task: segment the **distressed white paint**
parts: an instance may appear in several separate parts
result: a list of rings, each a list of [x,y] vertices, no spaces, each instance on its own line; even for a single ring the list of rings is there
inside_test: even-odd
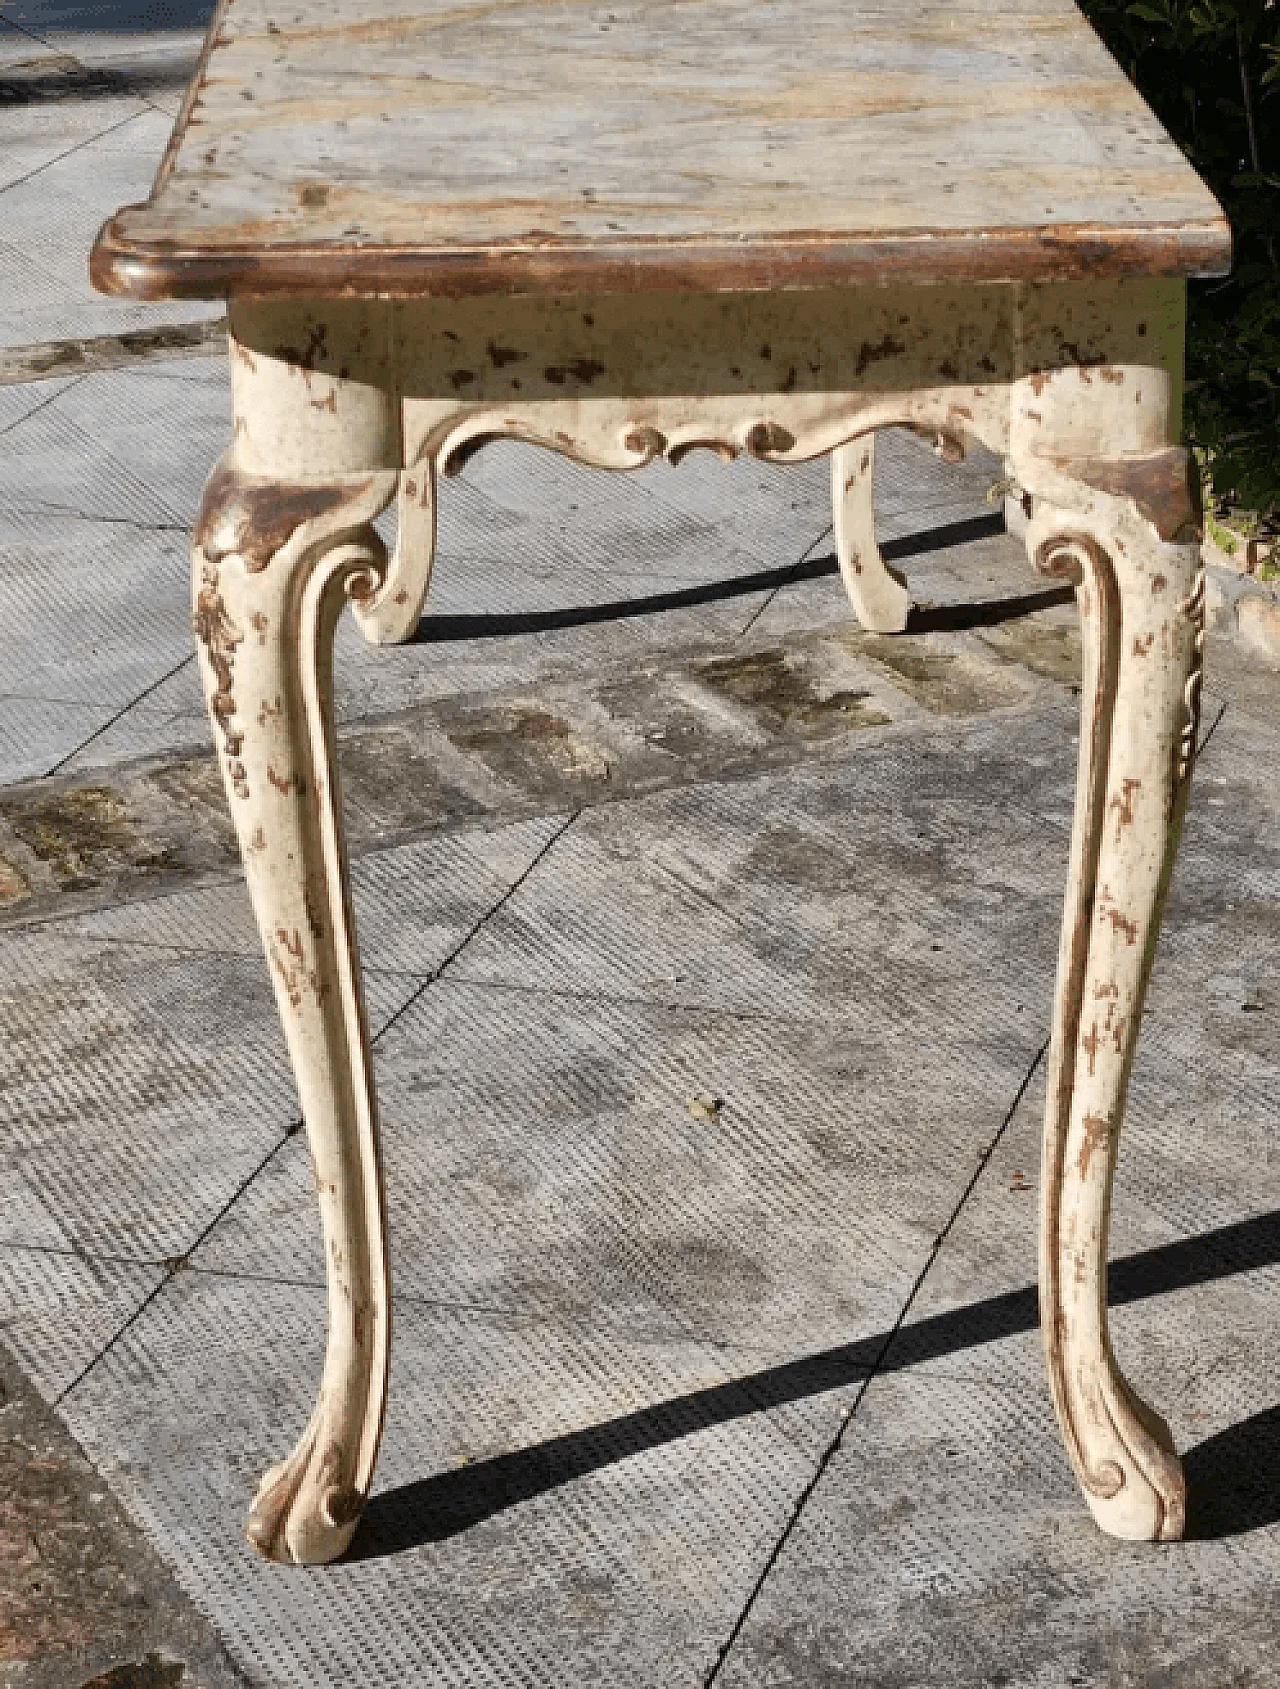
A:
[[[385,567],[385,553],[369,523],[395,493],[395,474],[350,479],[328,512],[292,525],[274,550],[250,557],[248,531],[216,518],[205,528],[194,577],[194,617],[206,689],[219,741],[230,808],[298,1085],[323,1221],[329,1296],[329,1328],[323,1379],[315,1412],[292,1456],[265,1476],[248,1522],[249,1539],[268,1557],[302,1563],[329,1561],[346,1548],[370,1485],[382,1426],[389,1352],[390,1297],[376,1137],[376,1106],[349,895],[333,749],[330,676],[333,633],[346,593],[368,588]]]
[[[296,1072],[316,1166],[330,1267],[330,1340],[317,1412],[294,1456],[265,1479],[250,1522],[252,1540],[273,1556],[314,1563],[343,1552],[371,1478],[385,1393],[388,1313],[373,1093],[344,860],[327,698],[333,623],[349,595],[371,639],[406,638],[425,598],[434,548],[436,474],[489,437],[522,437],[603,467],[626,468],[700,446],[793,462],[831,451],[840,557],[856,610],[868,626],[901,627],[910,599],[876,550],[871,505],[873,430],[905,423],[954,450],[975,437],[1006,458],[1026,514],[1026,543],[1042,568],[1078,577],[1086,650],[1081,771],[1057,1000],[1046,1146],[1042,1279],[1049,1370],[1067,1447],[1098,1522],[1119,1536],[1172,1537],[1182,1529],[1181,1472],[1162,1422],[1132,1394],[1109,1351],[1104,1303],[1107,1214],[1124,1091],[1193,752],[1203,600],[1197,589],[1198,548],[1179,500],[1136,477],[1178,438],[1182,284],[1133,279],[1102,284],[918,287],[797,294],[483,297],[452,302],[232,303],[235,442],[208,492],[195,552],[197,623],[230,802]],[[389,564],[369,522],[399,492],[401,545]],[[1147,503],[1096,485],[1117,477]]]
[[[841,575],[856,616],[864,629],[893,634],[905,630],[912,604],[904,576],[884,562],[876,538],[874,514],[874,433],[868,433],[847,445],[836,447],[831,456],[834,536]]]
[[[1035,500],[1025,540],[1042,569],[1077,576],[1085,654],[1080,763],[1048,1085],[1041,1229],[1041,1303],[1051,1382],[1066,1445],[1092,1513],[1104,1530],[1127,1539],[1180,1538],[1185,1522],[1185,1485],[1168,1426],[1134,1392],[1117,1365],[1108,1337],[1105,1269],[1111,1190],[1124,1103],[1159,922],[1186,800],[1198,716],[1199,648],[1203,634],[1204,588],[1197,542],[1161,543],[1127,501],[1078,491],[1059,475],[1040,481],[1055,502]]]

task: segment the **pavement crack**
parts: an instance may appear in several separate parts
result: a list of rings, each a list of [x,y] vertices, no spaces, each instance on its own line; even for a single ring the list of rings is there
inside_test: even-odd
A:
[[[122,1322],[97,1353],[55,1399],[53,1405],[58,1408],[107,1357],[180,1272],[188,1270],[188,1262],[263,1171],[305,1124],[297,1117],[244,1178],[181,1255],[168,1258],[163,1264],[163,1277]],[[487,911],[477,920],[442,964],[369,1039],[375,1046],[503,908],[580,816],[580,808],[569,816]]]
[[[794,583],[784,582],[777,585],[768,592],[763,602],[759,604],[738,632],[738,639],[745,638],[751,629],[771,606],[785,585]],[[829,524],[824,529],[801,554],[792,568],[798,569],[811,558],[814,553],[833,533],[833,526]]]
[[[474,923],[440,964],[425,977],[421,984],[382,1027],[377,1037],[381,1037],[394,1026],[445,973],[516,894],[583,813],[580,808],[573,811],[505,890]]]
[[[97,728],[60,759],[44,772],[43,779],[51,778],[63,769],[89,746],[105,734],[138,705],[195,660],[195,652],[189,652],[175,665],[121,708],[104,723]]]
[[[161,1279],[133,1310],[75,1378],[55,1398],[52,1404],[57,1409],[71,1395],[110,1353],[177,1276],[192,1269],[191,1259],[257,1178],[280,1153],[302,1127],[303,1121],[297,1116],[244,1178],[187,1247],[179,1253],[150,1264],[164,1270]],[[399,1015],[393,1015],[370,1039],[374,1045]]]
[[[64,160],[93,145],[143,116],[147,115],[146,111],[132,113],[73,146],[6,184],[0,189],[0,193],[6,193],[26,183]],[[139,95],[131,95],[140,100],[153,112],[161,109]]]
[[[442,1312],[467,1314],[499,1319],[527,1326],[539,1324],[538,1318],[525,1309],[431,1296],[397,1290],[393,1294],[393,1304],[403,1304]],[[323,1276],[310,1277],[200,1265],[186,1259],[185,1269],[201,1277],[274,1285],[313,1291],[320,1295],[327,1295],[328,1286]]]
[[[1208,729],[1203,731],[1195,753],[1197,762],[1203,755],[1230,707],[1229,701],[1224,701]]]
[[[703,1680],[702,1689],[710,1689],[717,1682],[736,1642],[742,1634],[767,1581],[786,1548],[821,1481],[843,1445],[846,1432],[885,1361],[949,1235],[1000,1144],[1050,1047],[1046,1038],[1032,1060],[996,1133],[985,1147],[953,1210],[933,1241],[925,1261],[885,1339],[875,1355],[851,1405],[842,1411],[837,1430],[827,1443],[812,1474],[799,1495],[727,1637]]]
[[[174,521],[151,521],[125,516],[83,511],[73,506],[47,502],[43,502],[33,507],[14,505],[6,506],[9,515],[36,517],[53,517],[101,524],[126,526],[140,532],[190,534],[190,523]]]
[[[212,1232],[252,1183],[289,1140],[287,1134],[279,1139],[240,1182],[233,1192],[186,1250],[160,1264],[163,1268],[162,1277],[124,1320],[73,1380],[58,1393],[52,1404],[56,1409],[61,1406],[114,1349],[164,1291],[176,1276],[185,1270],[189,1257]]]
[[[154,1257],[139,1257],[95,1250],[73,1243],[59,1245],[29,1242],[12,1239],[0,1240],[0,1248],[7,1252],[26,1252],[76,1260],[89,1264],[97,1263],[155,1269],[165,1264],[161,1259]]]
[[[0,438],[22,426],[88,378],[83,373],[67,379],[57,389],[12,422],[0,429]]]

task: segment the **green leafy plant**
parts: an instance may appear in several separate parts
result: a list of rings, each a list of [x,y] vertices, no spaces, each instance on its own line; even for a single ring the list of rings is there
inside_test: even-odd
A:
[[[1280,0],[1081,0],[1083,11],[1226,210],[1235,238],[1235,263],[1231,278],[1191,283],[1188,304],[1186,431],[1204,467],[1211,499],[1222,516],[1244,509],[1280,526]]]

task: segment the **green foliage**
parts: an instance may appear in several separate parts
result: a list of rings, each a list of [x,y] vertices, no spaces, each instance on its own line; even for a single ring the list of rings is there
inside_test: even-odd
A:
[[[1280,0],[1080,0],[1086,15],[1224,207],[1235,236],[1235,266],[1230,280],[1192,282],[1189,287],[1186,428],[1206,467],[1214,501],[1280,518]]]

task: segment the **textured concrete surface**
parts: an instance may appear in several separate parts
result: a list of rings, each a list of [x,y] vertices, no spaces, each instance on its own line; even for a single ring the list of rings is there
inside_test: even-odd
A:
[[[98,228],[122,203],[144,200],[191,75],[211,5],[199,0],[5,0],[0,7],[0,372],[22,365],[4,358],[4,348],[43,346],[56,364],[77,365],[76,344],[103,336],[140,335],[169,325],[202,321],[220,314],[220,308],[197,303],[144,305],[97,296],[88,285],[87,253]]]
[[[510,444],[481,453],[444,492],[435,594],[415,643],[377,652],[342,627],[336,680],[357,904],[382,1100],[398,1323],[387,1439],[374,1497],[346,1564],[301,1574],[255,1562],[238,1534],[255,1483],[306,1421],[324,1339],[323,1272],[304,1135],[207,740],[189,634],[185,524],[228,425],[221,364],[102,343],[121,326],[89,301],[0,277],[0,344],[95,341],[73,373],[0,385],[0,1330],[6,1344],[0,1677],[11,1689],[588,1685],[650,1689],[1226,1688],[1276,1685],[1280,1520],[1276,1294],[1280,1255],[1276,673],[1244,645],[1211,640],[1204,749],[1132,1091],[1112,1242],[1116,1346],[1138,1385],[1173,1423],[1193,1487],[1190,1541],[1152,1549],[1095,1532],[1062,1456],[1039,1358],[1033,1280],[1042,1071],[1074,772],[1078,648],[1069,594],[1033,576],[985,497],[998,465],[942,466],[905,435],[882,440],[877,493],[881,532],[922,605],[908,636],[882,640],[853,625],[831,557],[827,472],[700,460],[610,477]],[[46,206],[48,248],[3,234],[15,261],[55,271],[115,200],[144,188],[196,39],[185,11],[104,14],[43,1],[0,8],[0,117],[9,187]]]

